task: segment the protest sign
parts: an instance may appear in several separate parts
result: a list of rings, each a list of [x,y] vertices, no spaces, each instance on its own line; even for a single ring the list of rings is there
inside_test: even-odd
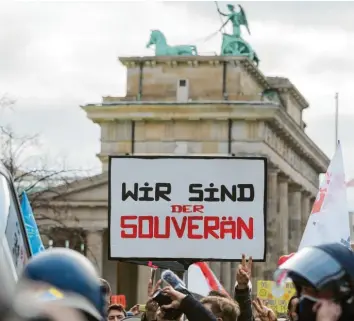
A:
[[[290,298],[296,294],[296,290],[294,284],[291,282],[287,282],[284,288],[284,293],[280,297],[275,293],[272,292],[275,287],[275,282],[271,281],[257,280],[257,295],[261,300],[265,301],[266,305],[274,311],[275,311],[279,314],[287,314],[287,308]]]
[[[164,260],[189,260],[193,261],[210,260],[240,260],[243,253],[259,261],[263,261],[265,257],[266,187],[267,162],[265,158],[207,157],[186,156],[115,156],[110,158],[109,167],[109,236],[110,242],[109,255],[110,259],[131,260],[139,259]]]

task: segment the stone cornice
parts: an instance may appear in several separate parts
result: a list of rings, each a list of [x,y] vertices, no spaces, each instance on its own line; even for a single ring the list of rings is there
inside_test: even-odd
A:
[[[284,88],[276,89],[281,93],[289,93],[299,104],[302,109],[305,109],[309,107],[309,104],[302,94],[300,93],[296,87],[292,85],[292,87],[288,88]]]
[[[77,180],[71,183],[61,185],[36,193],[30,194],[29,197],[30,199],[34,199],[38,202],[47,200],[53,200],[57,198],[65,198],[66,195],[70,194],[87,189],[91,188],[95,186],[103,184],[108,181],[108,173],[104,173],[90,177],[82,179]],[[63,202],[68,202],[64,200]]]
[[[135,100],[131,101],[121,100],[118,99],[114,101],[110,96],[110,101],[105,103],[89,104],[83,105],[79,105],[82,109],[90,111],[95,109],[100,108],[100,110],[110,110],[113,108],[128,106],[137,106],[141,107],[148,106],[160,106],[164,107],[169,106],[189,106],[187,107],[199,105],[201,106],[210,105],[216,106],[214,105],[246,105],[265,106],[270,105],[277,106],[278,104],[273,102],[265,101],[259,101],[243,100],[245,101],[237,100],[192,100],[184,102],[170,101],[148,101],[140,100],[142,101]]]
[[[276,114],[275,121],[274,123],[279,130],[282,131],[286,138],[291,141],[296,146],[296,150],[302,154],[306,158],[308,162],[314,165],[316,169],[320,172],[326,172],[329,165],[330,160],[322,151],[309,137],[290,116],[283,109],[279,108]]]
[[[197,68],[198,67],[207,65],[212,66],[218,66],[224,63],[224,62],[231,63],[242,66],[246,70],[247,70],[264,89],[271,88],[266,78],[263,74],[253,62],[248,58],[244,56],[203,56],[197,55],[199,56],[155,56],[133,57],[118,57],[119,61],[127,68],[136,68],[141,65],[149,67],[154,67],[163,65],[167,65],[172,67],[176,67],[180,65],[186,65]]]
[[[225,99],[219,100],[215,99],[213,100],[209,100],[193,99],[191,98],[187,101],[183,102],[179,102],[175,100],[155,100],[151,99],[145,100],[137,100],[135,96],[125,97],[119,96],[102,96],[102,103],[91,103],[84,105],[80,105],[80,108],[93,107],[101,108],[103,106],[129,105],[158,105],[162,104],[175,105],[179,105],[206,104],[222,102],[243,103],[266,104],[272,103],[277,104],[278,103],[273,101],[267,100],[259,100],[260,94],[252,95],[243,96],[247,99],[241,100],[233,100]]]
[[[125,102],[120,104],[104,105],[100,106],[94,105],[87,105],[82,107],[86,112],[88,118],[97,123],[115,120],[167,120],[186,119],[190,120],[209,119],[216,119],[220,120],[233,119],[255,119],[270,118],[278,108],[278,105],[270,102],[234,101],[223,101],[198,101],[185,103],[167,102],[136,102],[129,104]]]
[[[220,153],[213,154],[205,153],[194,153],[190,155],[196,156],[213,157],[224,157],[228,156],[230,157],[234,157],[233,155]],[[150,156],[154,155],[165,156],[181,156],[174,153],[134,153],[134,156]],[[103,162],[108,162],[109,160],[109,156],[101,154],[96,154],[97,157]],[[117,154],[111,155],[111,156],[126,155],[131,155],[128,153],[123,153],[121,154]],[[266,157],[266,155],[257,155],[259,156]]]
[[[84,220],[86,219],[78,220],[63,220],[63,224],[64,224],[66,228],[70,229],[71,228],[75,229],[78,228],[94,232],[103,231],[108,228],[107,227],[108,223],[107,222],[107,214],[106,216],[101,218],[97,218],[94,220]],[[49,220],[45,222],[43,221],[38,224],[38,225],[41,230],[42,226],[58,227],[62,227],[62,225],[51,220]]]
[[[125,104],[102,106],[98,108],[94,106],[88,106],[84,107],[90,119],[97,123],[110,121],[119,119],[122,120],[169,120],[186,119],[190,120],[207,119],[226,120],[224,119],[265,120],[270,120],[275,119],[274,123],[276,126],[292,144],[299,153],[320,172],[325,172],[329,163],[329,159],[307,135],[304,131],[291,117],[287,112],[275,104],[262,102],[218,101],[220,102],[198,102],[181,104],[161,102],[157,105],[152,102],[148,104],[144,102],[137,104]]]
[[[99,207],[108,208],[108,201],[88,201],[90,200],[84,201],[61,200],[63,201],[50,200],[50,208],[66,208],[64,209],[73,208],[97,208]],[[41,206],[41,209],[45,208],[48,204],[45,200],[42,204],[39,200],[37,204],[37,205]],[[109,184],[108,183],[108,175],[105,183]]]
[[[307,135],[304,131],[291,117],[287,112],[275,104],[263,102],[218,101],[218,102],[190,102],[181,104],[177,103],[159,102],[157,106],[155,102],[139,102],[132,104],[123,103],[114,105],[94,106],[87,106],[83,107],[92,121],[97,123],[117,120],[162,120],[160,121],[183,119],[193,120],[204,119],[224,120],[229,119],[258,120],[273,120],[278,130],[281,130],[287,140],[290,140],[292,144],[299,153],[320,172],[325,172],[329,163],[329,159]]]
[[[302,193],[303,189],[304,190],[303,186],[302,186],[299,184],[295,182],[291,181],[290,181],[288,186],[289,190],[289,192],[297,192]]]
[[[269,84],[270,84],[271,88],[271,89],[275,89],[277,91],[281,94],[283,93],[287,93],[291,95],[300,106],[303,109],[308,108],[309,104],[305,98],[289,79],[280,77],[266,77]]]

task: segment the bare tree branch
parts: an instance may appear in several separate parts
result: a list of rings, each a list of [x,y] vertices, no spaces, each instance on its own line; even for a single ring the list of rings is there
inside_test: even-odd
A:
[[[1,98],[0,96],[0,108],[3,109],[10,108],[11,110],[14,105],[16,101],[15,100],[10,98],[8,94],[4,94]]]
[[[68,240],[75,249],[80,250],[81,244],[84,244],[86,252],[91,250],[86,248],[86,235],[84,230],[80,228],[68,228],[65,223],[68,220],[78,222],[78,218],[69,215],[69,206],[65,195],[74,181],[80,179],[87,177],[88,171],[68,169],[64,166],[50,166],[43,155],[39,134],[23,136],[17,135],[9,125],[4,125],[0,123],[0,160],[8,170],[13,177],[16,189],[19,194],[24,191],[29,194],[31,205],[36,217],[42,237],[46,238],[60,244]],[[6,96],[3,96],[0,100],[0,112],[7,108],[12,108],[15,102]],[[58,206],[54,206],[50,199],[59,198],[64,205]],[[43,198],[42,195],[51,195],[51,198]]]

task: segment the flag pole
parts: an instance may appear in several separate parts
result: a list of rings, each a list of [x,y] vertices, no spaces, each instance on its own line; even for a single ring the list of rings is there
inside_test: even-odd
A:
[[[339,107],[339,95],[337,92],[335,95],[335,150],[336,150],[338,142],[338,123]]]

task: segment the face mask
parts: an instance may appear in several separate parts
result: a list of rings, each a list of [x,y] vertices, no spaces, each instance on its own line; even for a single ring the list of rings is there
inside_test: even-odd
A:
[[[299,321],[316,321],[316,314],[317,313],[313,312],[313,307],[317,300],[315,298],[305,295],[304,295],[300,297],[298,307],[298,317]]]

